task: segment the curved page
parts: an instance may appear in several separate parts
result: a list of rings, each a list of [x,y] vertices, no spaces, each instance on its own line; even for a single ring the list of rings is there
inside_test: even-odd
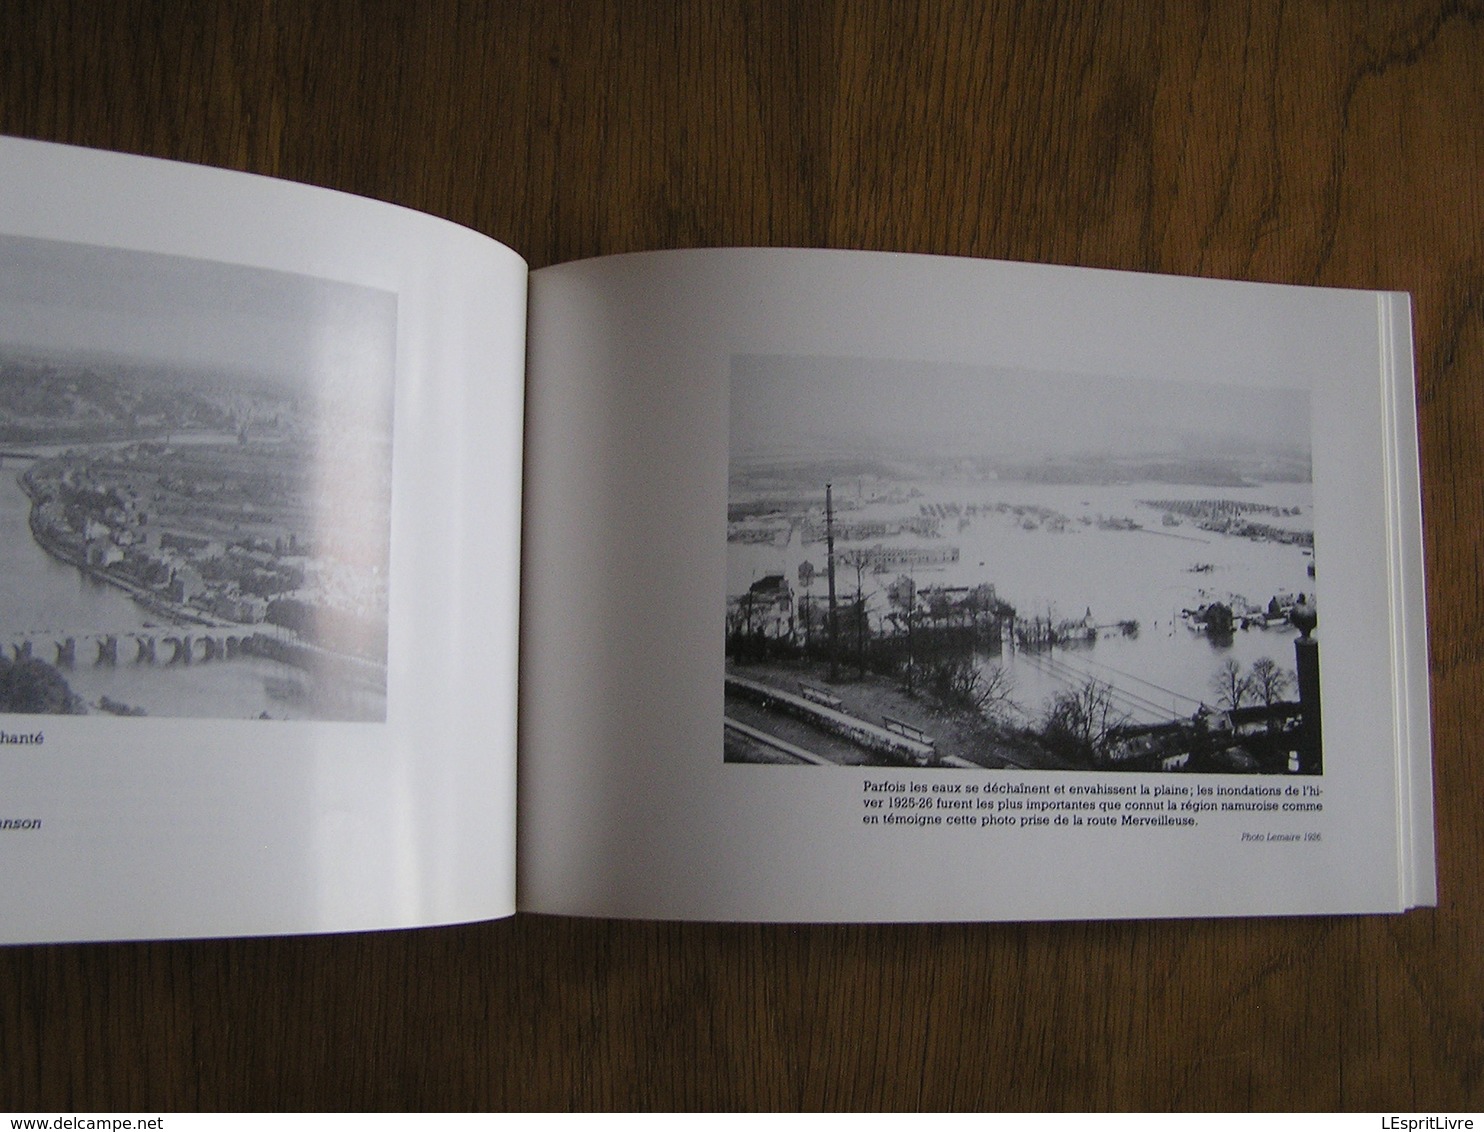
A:
[[[506,915],[513,905],[515,662],[525,266],[509,249],[436,219],[353,197],[239,174],[7,139],[0,143],[0,578],[0,937],[7,941],[263,934],[404,926]]]
[[[1396,910],[1429,887],[1413,881],[1410,789],[1427,790],[1406,746],[1425,673],[1397,674],[1406,649],[1420,656],[1420,571],[1412,548],[1388,461],[1416,443],[1390,434],[1390,397],[1410,404],[1410,361],[1382,341],[1407,322],[1405,297],[926,257],[819,251],[725,250],[643,254],[548,268],[533,274],[522,684],[521,907],[596,915],[765,920],[907,920],[1263,914]]]

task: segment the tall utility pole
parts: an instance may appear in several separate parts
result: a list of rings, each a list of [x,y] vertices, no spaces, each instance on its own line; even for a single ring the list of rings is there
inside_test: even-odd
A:
[[[838,679],[836,578],[834,544],[832,500],[832,484],[826,483],[826,529],[829,618],[828,627],[830,667],[829,680],[834,681]]]

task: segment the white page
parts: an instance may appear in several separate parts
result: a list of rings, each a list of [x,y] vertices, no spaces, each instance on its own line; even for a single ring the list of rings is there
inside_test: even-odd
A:
[[[1412,377],[1411,303],[1405,295],[1380,295],[1381,360],[1392,375],[1389,432],[1393,442],[1387,453],[1387,472],[1395,510],[1389,517],[1391,554],[1393,656],[1398,678],[1396,692],[1397,745],[1412,756],[1399,762],[1399,819],[1404,841],[1402,887],[1408,905],[1436,905],[1437,899],[1431,748],[1431,728],[1419,455],[1415,393]]]
[[[1391,436],[1389,398],[1410,405],[1410,361],[1381,331],[1405,321],[1405,297],[909,256],[727,249],[612,257],[533,272],[522,678],[521,907],[569,914],[762,920],[903,920],[1321,913],[1395,910],[1430,893],[1412,846],[1431,845],[1403,784],[1430,793],[1426,751],[1397,753],[1397,742],[1425,742],[1425,669],[1397,680],[1398,657],[1420,658],[1420,544],[1415,521],[1415,439]],[[743,440],[843,445],[849,434],[927,422],[1014,447],[1016,430],[987,430],[983,403],[955,421],[940,391],[958,387],[972,401],[976,381],[1025,407],[1024,435],[1066,458],[1027,389],[1051,390],[1075,435],[1101,415],[1124,445],[1141,425],[1204,437],[1201,407],[1261,445],[1243,419],[1277,408],[1271,433],[1288,438],[1313,469],[1301,509],[1312,521],[1323,661],[1323,775],[743,765],[723,761],[726,602],[748,585],[729,576],[729,469]],[[1158,824],[1095,826],[1077,816],[1046,826],[1000,801],[1111,801],[1088,788],[1196,789],[1211,795],[1166,797]],[[975,816],[1007,817],[1016,825],[886,826],[868,801],[955,785]],[[1186,528],[1192,570],[1220,572],[1258,542]],[[1274,812],[1223,812],[1249,784],[1276,788]],[[1281,657],[1294,631],[1252,629]],[[1203,669],[1187,696],[1215,699]],[[1393,633],[1394,596],[1411,621]],[[1248,665],[1251,635],[1228,647]],[[1393,554],[1391,531],[1419,544]],[[1211,811],[1174,809],[1185,800],[1216,803]],[[1150,528],[1128,538],[1161,538],[1157,511]],[[1158,632],[1192,632],[1176,615]],[[803,423],[787,423],[792,388]]]
[[[54,400],[36,409],[40,438],[57,437],[100,413],[115,431],[129,413],[144,436],[177,415],[168,453],[135,447],[132,467],[89,453],[38,472],[49,492],[84,475],[127,484],[128,502],[76,529],[103,566],[119,563],[172,589],[155,610],[32,545],[22,502],[10,548],[31,556],[12,570],[0,627],[7,658],[25,641],[47,662],[60,642],[74,641],[63,672],[88,715],[0,715],[0,820],[0,939],[7,941],[267,934],[409,926],[508,915],[514,901],[514,751],[525,264],[506,248],[440,220],[359,198],[240,174],[6,139],[0,145],[0,356]],[[292,655],[223,654],[255,631],[299,647]],[[4,442],[3,484],[9,491],[38,449]],[[92,367],[104,388],[37,378],[47,364],[69,377]],[[160,614],[195,601],[206,623],[183,629]],[[104,699],[149,713],[124,719],[99,709]],[[327,660],[304,643],[356,658]]]

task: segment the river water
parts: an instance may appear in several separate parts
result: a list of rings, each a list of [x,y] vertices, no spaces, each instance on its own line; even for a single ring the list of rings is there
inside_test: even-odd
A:
[[[1191,714],[1200,703],[1216,706],[1216,671],[1230,658],[1245,667],[1264,656],[1292,672],[1294,630],[1289,627],[1239,630],[1224,640],[1192,631],[1179,617],[1180,610],[1239,596],[1260,607],[1276,594],[1314,594],[1313,559],[1300,546],[1204,532],[1187,519],[1174,527],[1162,525],[1163,511],[1141,505],[1139,500],[1230,500],[1299,509],[1294,516],[1250,515],[1253,522],[1312,531],[1312,485],[1284,483],[1237,489],[1164,484],[1054,485],[1008,482],[922,486],[923,495],[908,502],[878,502],[840,511],[838,521],[918,516],[921,506],[977,503],[982,511],[959,530],[957,517],[943,519],[937,539],[905,535],[850,545],[960,547],[958,563],[910,571],[918,587],[989,584],[1024,617],[1079,618],[1090,612],[1096,624],[1139,621],[1137,637],[1113,632],[1089,643],[1043,650],[1005,648],[979,658],[982,666],[1004,665],[1012,677],[1015,699],[1028,717],[1038,717],[1052,695],[1094,676],[1116,687],[1118,707],[1132,720],[1152,722]],[[824,543],[802,544],[797,527],[787,545],[729,543],[728,594],[739,594],[765,574],[783,573],[798,593],[798,565],[807,559],[820,571],[808,592],[818,598],[826,592]],[[864,578],[869,609],[877,616],[890,610],[885,588],[905,569]],[[1036,518],[982,510],[1000,504],[1047,509],[1068,519],[1061,531]],[[855,573],[837,568],[837,592],[843,597],[854,595]],[[1142,525],[1140,530],[1108,529],[1097,520],[1130,519]]]
[[[117,666],[95,664],[96,645],[79,640],[75,666],[61,670],[70,687],[96,712],[103,697],[159,717],[234,719],[267,717],[278,719],[326,718],[326,712],[305,695],[306,677],[301,670],[264,658],[250,657],[186,664],[134,664],[134,644],[121,638]],[[162,628],[167,623],[157,614],[142,609],[125,593],[49,556],[32,538],[28,522],[30,501],[15,479],[27,467],[24,459],[0,458],[0,645],[9,657],[15,635],[46,632],[48,639],[33,644],[33,655],[52,663],[56,656],[49,637]],[[385,695],[361,688],[343,696],[330,717],[350,719],[384,719]],[[167,651],[162,644],[158,653],[163,661]]]

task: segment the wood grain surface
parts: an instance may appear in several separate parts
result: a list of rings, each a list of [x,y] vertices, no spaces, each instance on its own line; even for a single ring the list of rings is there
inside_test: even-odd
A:
[[[358,936],[0,949],[0,1109],[471,1108],[1227,1108],[1449,1110],[1484,1108],[1484,713],[1484,495],[1484,6],[1460,3],[670,4],[650,3],[34,3],[0,4],[0,132],[252,170],[397,202],[474,227],[518,249],[533,266],[606,253],[687,246],[761,244],[902,250],[1412,292],[1415,308],[1433,677],[1440,907],[1399,917],[944,926],[724,926],[520,918],[486,925]]]

